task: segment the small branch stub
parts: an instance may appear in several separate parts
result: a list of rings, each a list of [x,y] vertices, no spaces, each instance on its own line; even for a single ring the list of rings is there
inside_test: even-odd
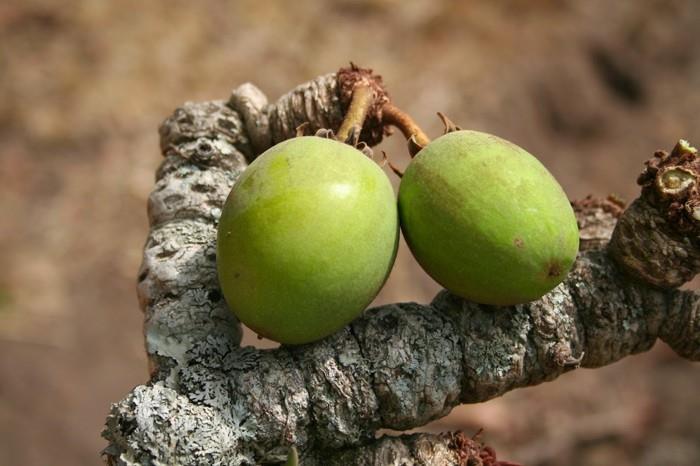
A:
[[[698,183],[700,179],[700,159],[697,155],[697,150],[684,140],[680,140],[669,155],[663,151],[658,151],[652,159],[647,162],[644,172],[640,175],[638,182],[642,187],[642,195],[648,198],[651,203],[659,207],[672,226],[681,233],[697,236],[700,232],[700,223],[693,214],[696,206],[700,201],[700,192],[698,188]]]
[[[700,271],[700,193],[698,186],[700,179],[700,160],[695,149],[686,141],[680,140],[670,153],[659,151],[645,163],[645,168],[637,181],[642,187],[642,194],[621,217],[616,226],[610,244],[610,253],[619,265],[631,275],[656,286],[664,288],[677,287],[690,280]]]

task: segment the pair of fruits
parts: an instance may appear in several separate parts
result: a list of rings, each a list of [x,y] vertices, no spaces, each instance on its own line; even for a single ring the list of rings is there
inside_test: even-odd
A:
[[[349,145],[320,137],[299,137],[282,142],[265,152],[242,174],[227,199],[219,225],[217,262],[220,282],[226,300],[239,319],[261,335],[283,343],[298,344],[320,339],[337,331],[359,315],[374,298],[386,280],[396,257],[400,221],[406,240],[421,266],[441,285],[464,298],[485,304],[506,305],[536,300],[562,281],[573,263],[578,249],[578,231],[574,214],[563,190],[539,161],[519,147],[497,137],[473,131],[455,131],[434,140],[416,155],[402,179],[397,205],[388,176],[370,159]]]

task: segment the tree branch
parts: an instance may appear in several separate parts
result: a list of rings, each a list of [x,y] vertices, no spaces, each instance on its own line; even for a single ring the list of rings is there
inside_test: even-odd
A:
[[[254,464],[283,461],[292,443],[302,452],[302,464],[321,464],[319,458],[337,458],[327,464],[353,464],[350,458],[360,458],[354,464],[392,464],[387,458],[422,464],[463,464],[437,461],[455,454],[443,437],[425,435],[375,439],[378,428],[409,429],[446,415],[456,404],[486,401],[513,389],[548,381],[579,366],[598,367],[650,348],[659,337],[683,357],[700,361],[700,301],[697,294],[651,287],[626,275],[607,253],[606,246],[621,210],[613,201],[586,200],[575,205],[581,229],[582,251],[568,279],[537,302],[500,309],[468,302],[442,291],[429,306],[403,302],[373,309],[338,333],[313,344],[269,350],[240,347],[240,326],[226,306],[218,287],[215,265],[216,224],[225,198],[238,175],[264,146],[294,135],[294,129],[306,120],[314,127],[333,127],[342,120],[335,78],[328,74],[296,89],[273,105],[266,105],[263,94],[249,84],[236,89],[228,102],[187,103],[161,126],[161,145],[165,158],[149,201],[150,231],[139,276],[139,299],[145,314],[144,334],[152,371],[151,383],[135,388],[124,400],[112,406],[103,435],[109,442],[104,459],[111,464]],[[433,456],[420,456],[432,448]]]

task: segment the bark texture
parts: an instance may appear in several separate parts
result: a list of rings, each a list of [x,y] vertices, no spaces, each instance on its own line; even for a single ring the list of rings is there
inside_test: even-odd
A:
[[[139,276],[138,295],[144,314],[144,330],[152,377],[111,408],[103,435],[109,443],[103,454],[106,462],[115,465],[247,465],[284,462],[290,445],[298,446],[304,465],[405,465],[498,464],[477,445],[472,453],[453,436],[424,434],[374,438],[379,428],[410,429],[444,416],[457,404],[482,402],[516,388],[539,384],[580,366],[599,367],[650,348],[659,337],[683,357],[700,361],[700,300],[695,293],[654,288],[623,273],[605,248],[622,209],[615,202],[588,200],[575,204],[582,234],[582,249],[569,279],[538,301],[505,309],[471,303],[443,291],[430,304],[402,303],[373,308],[340,332],[314,344],[268,350],[240,347],[241,327],[225,305],[216,280],[215,243],[217,223],[225,198],[247,162],[273,143],[294,136],[296,127],[307,121],[313,129],[337,128],[343,117],[335,75],[326,75],[299,87],[270,106],[260,90],[249,84],[237,88],[229,100],[186,104],[164,122],[160,131],[164,157],[148,207],[151,227]],[[680,244],[688,254],[697,254],[692,241]]]
[[[660,150],[646,163],[646,167],[637,182],[642,186],[642,195],[629,207],[630,213],[622,218],[614,232],[610,245],[611,254],[630,275],[655,286],[667,288],[677,287],[690,280],[700,271],[700,163],[696,149],[681,139],[670,154]]]

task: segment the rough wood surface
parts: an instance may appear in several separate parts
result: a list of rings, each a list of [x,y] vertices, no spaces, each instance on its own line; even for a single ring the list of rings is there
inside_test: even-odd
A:
[[[700,361],[700,298],[692,292],[660,289],[626,277],[605,249],[621,209],[592,199],[576,205],[583,241],[578,260],[567,280],[537,302],[500,309],[468,302],[442,291],[431,304],[402,303],[373,308],[337,334],[313,344],[269,350],[240,347],[241,327],[229,311],[218,288],[215,264],[215,240],[218,217],[230,188],[249,160],[270,144],[294,135],[294,128],[308,120],[314,128],[337,128],[341,114],[334,75],[327,75],[301,86],[271,106],[262,93],[249,83],[235,90],[230,100],[186,104],[163,123],[160,133],[164,157],[148,207],[151,227],[139,276],[139,298],[143,310],[146,347],[152,367],[152,379],[112,406],[103,435],[109,443],[103,454],[107,463],[118,465],[238,465],[283,462],[292,443],[300,449],[303,464],[424,465],[467,464],[459,446],[442,436],[419,435],[374,439],[378,428],[409,429],[446,415],[457,404],[485,401],[516,388],[540,384],[578,367],[599,367],[651,348],[659,337],[685,358]]]
[[[646,168],[637,181],[642,187],[642,195],[629,206],[629,212],[618,223],[611,240],[611,252],[616,261],[631,275],[646,283],[665,288],[677,287],[690,280],[700,271],[700,187],[700,160],[695,149],[681,139],[670,154],[663,151],[657,151],[652,159],[646,162]]]

